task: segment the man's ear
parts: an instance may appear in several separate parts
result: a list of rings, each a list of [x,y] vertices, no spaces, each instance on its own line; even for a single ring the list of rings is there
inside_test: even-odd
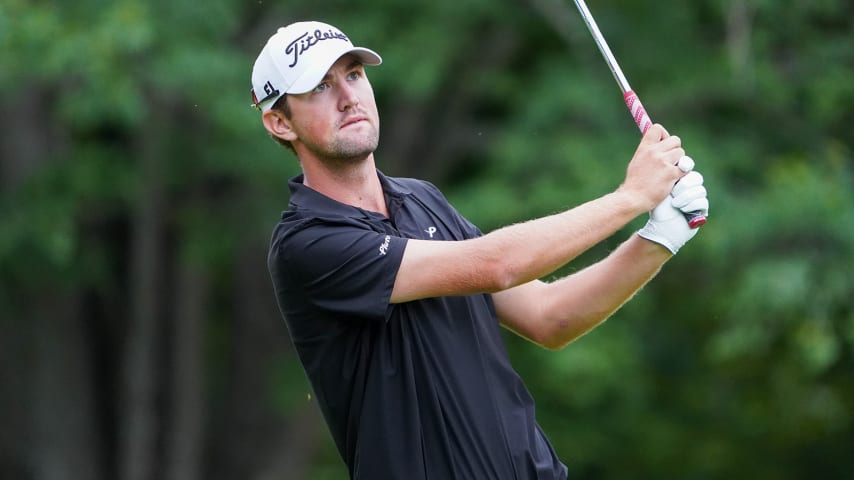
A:
[[[283,113],[277,110],[272,109],[262,113],[262,121],[267,131],[274,136],[290,142],[296,140],[298,137],[292,127],[291,121],[285,117]]]

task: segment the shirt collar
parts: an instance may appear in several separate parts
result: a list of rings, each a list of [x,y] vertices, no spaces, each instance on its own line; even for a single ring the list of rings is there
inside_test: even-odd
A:
[[[339,202],[311,188],[304,185],[304,175],[300,174],[290,179],[288,183],[291,194],[290,199],[290,205],[292,209],[309,210],[319,213],[348,217],[364,217],[368,212],[357,207]],[[392,178],[385,176],[378,168],[376,171],[386,198],[387,203],[396,203],[401,202],[403,198],[411,194],[411,190],[401,183]],[[389,201],[396,200],[396,202]]]

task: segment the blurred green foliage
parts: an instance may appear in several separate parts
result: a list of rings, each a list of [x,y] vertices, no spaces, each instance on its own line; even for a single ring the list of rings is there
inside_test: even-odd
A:
[[[47,295],[75,293],[84,297],[83,316],[93,303],[118,316],[110,328],[126,331],[131,280],[129,238],[138,212],[157,196],[166,233],[162,263],[203,265],[211,288],[212,313],[206,325],[205,374],[211,378],[206,403],[221,404],[231,347],[230,328],[246,318],[233,305],[238,261],[265,278],[264,250],[271,228],[287,201],[286,179],[299,171],[297,161],[267,138],[249,104],[249,73],[258,49],[277,26],[308,17],[328,21],[384,56],[383,66],[369,70],[384,123],[378,162],[386,174],[423,177],[439,186],[459,210],[486,231],[569,207],[617,188],[639,137],[610,73],[570,2],[557,0],[369,1],[358,4],[336,0],[274,2],[129,0],[64,2],[7,0],[0,4],[0,110],[4,127],[0,188],[0,311],[4,326],[20,330]],[[854,5],[844,0],[797,2],[722,0],[647,2],[602,0],[589,5],[622,67],[653,119],[677,134],[705,177],[711,201],[709,223],[650,284],[606,324],[559,352],[544,351],[508,333],[512,359],[537,399],[539,420],[576,478],[846,478],[854,468],[848,449],[854,440],[854,273],[854,139],[849,126],[854,122]],[[285,419],[302,415],[308,388],[287,343],[266,368],[272,371],[268,396],[244,402],[271,402]],[[344,471],[322,426],[306,477],[340,479]],[[605,255],[644,221],[640,219],[563,269],[565,274]],[[7,336],[0,359],[28,367]],[[0,473],[15,471],[14,449],[0,454]],[[115,378],[93,388],[111,389]],[[216,445],[213,428],[205,444]]]

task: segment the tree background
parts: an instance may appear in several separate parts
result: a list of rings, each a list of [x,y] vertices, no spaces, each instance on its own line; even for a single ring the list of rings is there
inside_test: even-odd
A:
[[[0,478],[46,480],[338,479],[346,476],[300,369],[273,298],[265,261],[270,231],[287,202],[286,179],[300,171],[294,157],[268,139],[248,98],[253,59],[275,27],[308,18],[329,21],[384,56],[383,66],[369,69],[384,126],[377,161],[387,175],[422,177],[440,186],[454,205],[485,231],[569,207],[615,189],[640,137],[593,42],[569,0],[310,1],[164,0],[2,0],[0,15]],[[854,5],[846,1],[713,0],[648,2],[596,0],[589,5],[623,68],[654,119],[679,136],[705,176],[711,199],[710,221],[641,293],[604,325],[559,352],[549,352],[508,334],[510,355],[538,402],[538,418],[574,477],[602,479],[846,478],[854,468],[854,307],[854,232],[851,125],[854,120]],[[642,217],[565,268],[568,273],[600,258],[643,224]]]

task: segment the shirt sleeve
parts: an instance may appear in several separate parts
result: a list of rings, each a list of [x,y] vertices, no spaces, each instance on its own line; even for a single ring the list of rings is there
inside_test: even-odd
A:
[[[387,315],[391,294],[407,240],[403,238],[366,229],[362,226],[313,221],[305,225],[274,236],[270,251],[269,265],[281,309],[285,315],[322,314],[335,317],[384,321]]]
[[[422,181],[426,195],[433,197],[435,204],[440,206],[439,208],[445,209],[455,223],[456,226],[466,239],[470,239],[479,237],[483,235],[482,231],[465,217],[454,207],[450,203],[441,191],[433,184],[426,181]]]

